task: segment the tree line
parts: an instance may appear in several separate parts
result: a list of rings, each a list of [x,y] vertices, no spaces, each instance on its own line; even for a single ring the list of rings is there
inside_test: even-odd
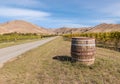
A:
[[[39,35],[35,33],[18,33],[14,32],[16,33],[8,33],[0,35],[0,43],[4,42],[8,42],[22,40],[35,39],[41,39],[42,38],[54,36],[55,35],[42,35],[44,34]]]

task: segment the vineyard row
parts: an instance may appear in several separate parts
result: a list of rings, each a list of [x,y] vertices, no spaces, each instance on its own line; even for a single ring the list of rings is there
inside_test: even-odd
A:
[[[22,40],[35,39],[41,39],[42,38],[54,36],[55,35],[40,35],[29,33],[24,34],[20,33],[10,33],[6,34],[0,35],[0,43],[5,42],[9,42],[13,41]]]
[[[63,38],[64,37],[67,39],[71,39],[73,37],[89,37],[97,39],[96,40],[96,45],[100,47],[104,47],[113,49],[118,50],[120,50],[120,32],[106,32],[104,33],[81,33],[67,34],[63,34]]]

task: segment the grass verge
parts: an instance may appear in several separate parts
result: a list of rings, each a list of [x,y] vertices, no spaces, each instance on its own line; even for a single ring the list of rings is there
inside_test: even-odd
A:
[[[66,41],[65,41],[60,37],[42,46],[25,53],[18,57],[18,59],[14,61],[6,63],[4,67],[0,69],[0,84],[119,84],[120,82],[120,58],[120,53],[115,51],[113,51],[106,49],[101,48],[97,48],[96,53],[96,60],[94,65],[87,67],[88,66],[84,66],[78,63],[72,63],[68,60],[58,60],[52,59],[58,56],[61,57],[65,57],[69,58],[70,56],[70,42]]]
[[[3,48],[11,46],[17,45],[30,42],[36,41],[41,39],[30,39],[28,40],[19,40],[10,42],[6,42],[0,43],[0,48]]]

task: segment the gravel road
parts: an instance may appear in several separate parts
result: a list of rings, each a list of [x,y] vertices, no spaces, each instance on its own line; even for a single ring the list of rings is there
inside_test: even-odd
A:
[[[42,45],[56,38],[57,37],[52,37],[50,38],[38,41],[27,43],[18,45],[5,48],[0,49],[0,64],[3,64],[9,60],[18,56],[22,54],[22,53],[26,53],[25,52],[37,47]]]

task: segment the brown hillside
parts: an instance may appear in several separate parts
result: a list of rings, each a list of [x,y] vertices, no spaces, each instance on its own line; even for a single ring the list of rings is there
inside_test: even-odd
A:
[[[37,26],[25,21],[20,20],[16,20],[14,21],[8,22],[0,25],[0,32],[1,34],[6,33],[10,33],[14,32],[21,33],[41,33],[39,34],[43,33],[41,34],[46,34],[50,33],[47,29],[40,27]]]
[[[120,31],[120,24],[108,24],[105,23],[98,25],[94,27],[82,28],[66,28],[66,27],[55,29],[54,32],[59,34],[68,33],[81,33],[85,32],[83,33],[87,32],[85,33],[90,32],[109,32]]]
[[[108,24],[104,23],[99,25],[98,25],[94,27],[90,30],[87,32],[107,32],[120,31],[120,24]]]
[[[69,28],[65,27],[56,29],[46,29],[42,27],[37,26],[28,22],[20,20],[16,20],[14,21],[9,22],[2,24],[0,24],[0,34],[9,33],[15,32],[22,33],[31,33],[46,34],[51,34],[56,33],[60,34],[67,33],[76,33],[91,32],[109,32],[116,31],[120,31],[120,24],[108,24],[104,23],[96,26],[95,27],[81,28]]]
[[[59,34],[68,33],[82,33],[90,30],[92,28],[70,28],[62,27],[64,28],[59,28],[54,30],[54,32]]]
[[[8,32],[4,27],[0,26],[0,34],[7,33]]]

